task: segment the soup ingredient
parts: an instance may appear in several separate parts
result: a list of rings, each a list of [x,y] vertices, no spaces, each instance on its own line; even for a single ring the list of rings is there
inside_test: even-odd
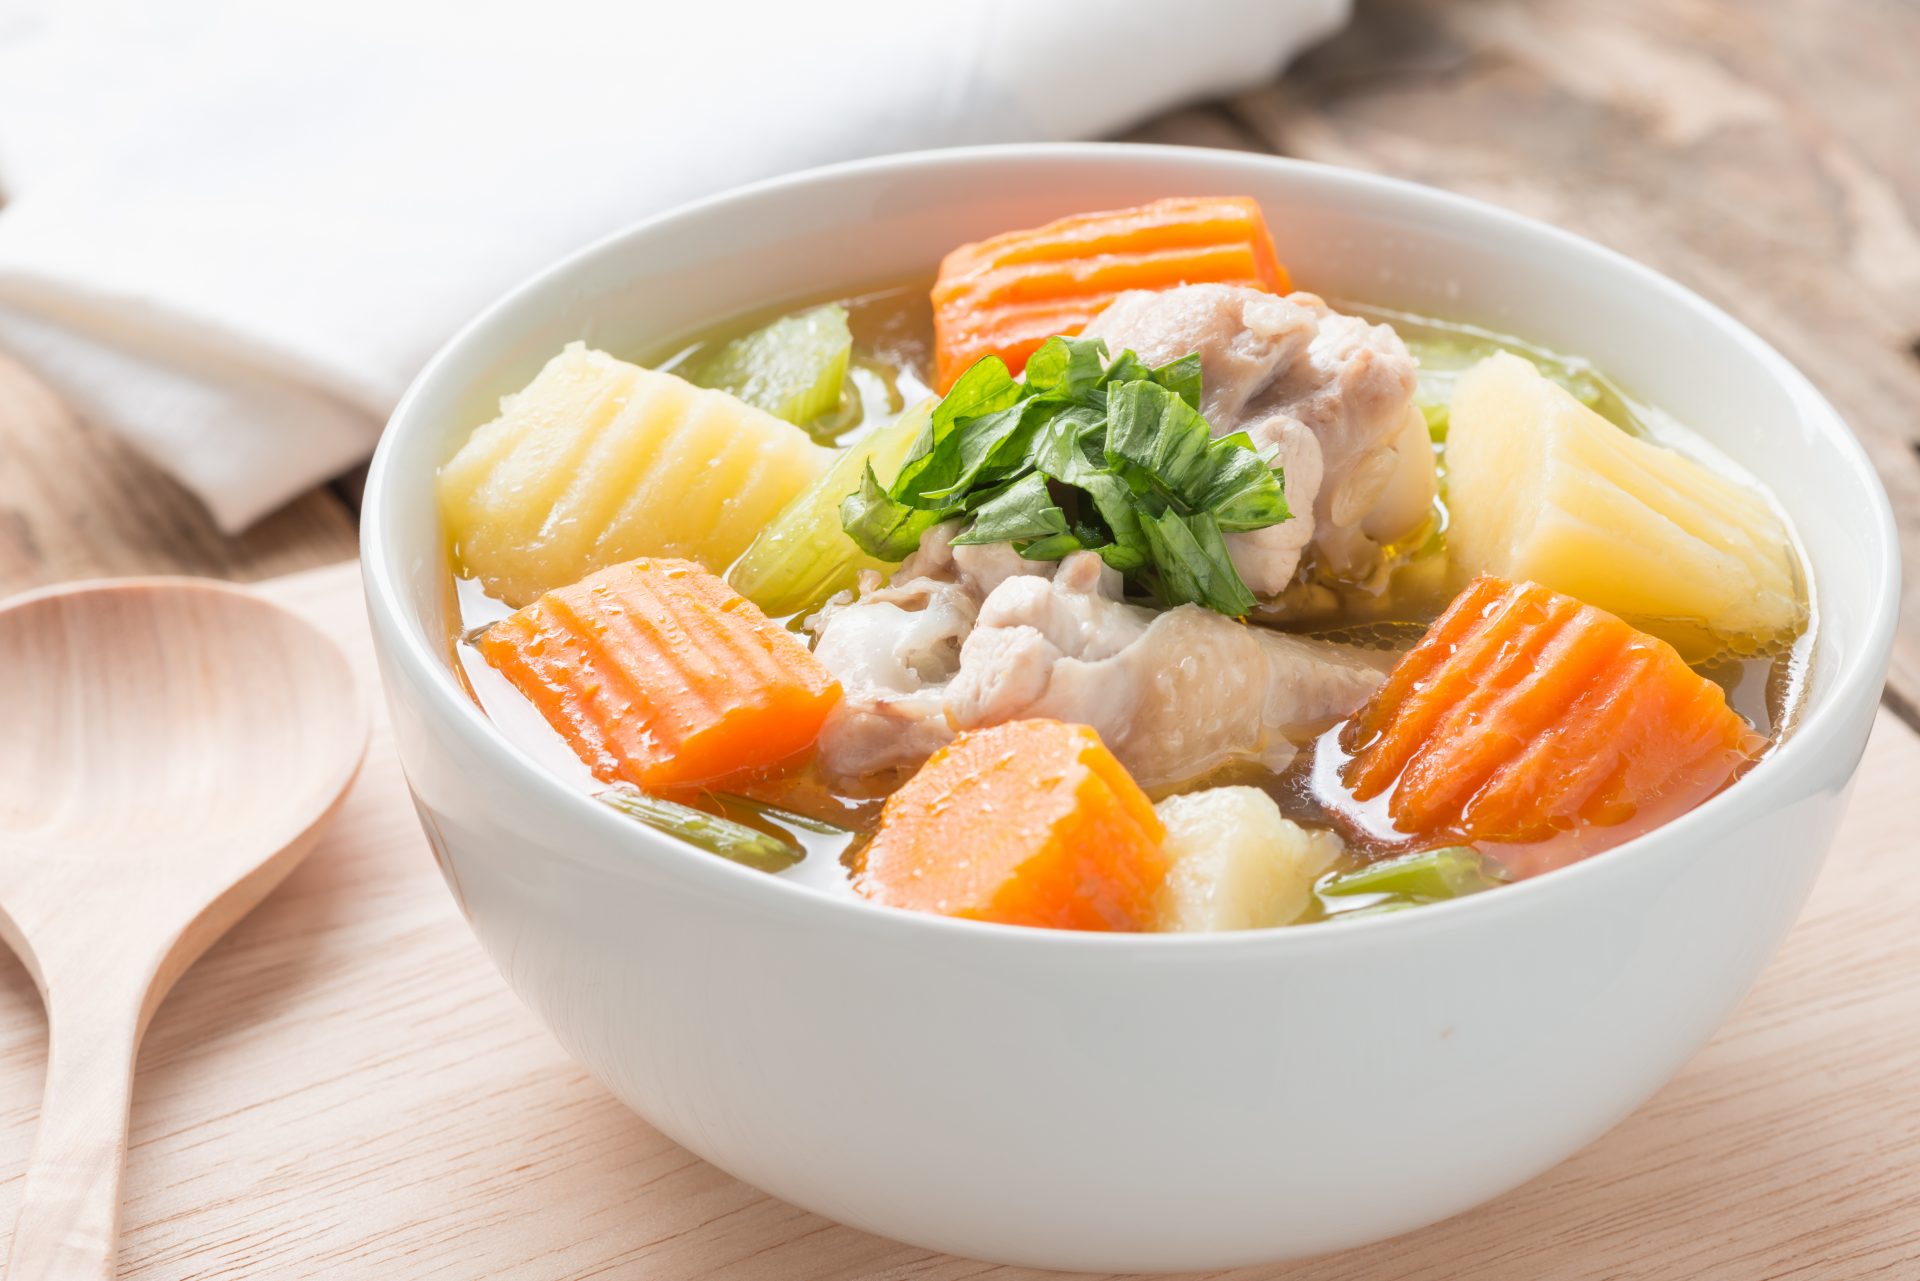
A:
[[[1342,780],[1360,802],[1391,792],[1388,809],[1397,829],[1410,835],[1476,842],[1539,843],[1583,828],[1576,856],[1593,853],[1691,807],[1723,787],[1765,742],[1727,705],[1721,687],[1692,671],[1671,646],[1596,608],[1538,585],[1482,576],[1474,581],[1395,667],[1375,697],[1343,730],[1341,744],[1353,757],[1342,767]],[[1519,875],[1546,867],[1496,852]]]
[[[984,589],[926,577],[903,568],[886,587],[877,573],[865,571],[857,600],[833,602],[807,622],[817,638],[813,652],[843,686],[843,698],[823,725],[819,745],[821,767],[830,777],[844,782],[891,770],[915,768],[952,739],[955,731],[945,712],[944,689],[957,669],[961,646],[973,625]],[[1019,560],[1009,547],[998,545],[952,550],[981,559]],[[944,548],[945,526],[927,536]]]
[[[838,822],[792,809],[768,800],[736,793],[708,791],[703,796],[724,818],[737,815],[782,829],[797,829],[819,835],[852,836],[856,829],[847,825],[853,816],[843,813]],[[781,795],[800,790],[809,781],[791,774],[784,774],[771,778],[763,777],[750,780],[755,789]]]
[[[835,680],[800,641],[702,567],[686,560],[639,558],[550,592],[482,633],[477,648],[547,719],[600,780],[670,790],[777,763],[809,747],[840,692]]]
[[[839,407],[853,346],[846,309],[837,304],[830,304],[781,318],[760,329],[732,340],[694,364],[686,373],[689,380],[700,386],[729,392],[747,403],[794,424],[803,425]]]
[[[768,833],[692,807],[647,795],[632,787],[622,785],[597,794],[599,800],[639,821],[709,852],[760,871],[779,872],[803,860],[805,851]]]
[[[1455,323],[1442,324],[1403,312],[1362,306],[1353,309],[1371,321],[1391,325],[1418,363],[1418,383],[1415,400],[1436,441],[1445,441],[1457,376],[1495,353],[1505,351],[1532,362],[1542,374],[1565,388],[1577,399],[1620,428],[1638,436],[1645,432],[1636,409],[1620,388],[1584,358],[1551,352],[1511,337]]]
[[[1136,351],[1148,364],[1197,353],[1204,393],[1198,407],[1216,434],[1245,434],[1283,476],[1289,521],[1226,537],[1232,563],[1253,593],[1272,596],[1288,586],[1306,554],[1324,573],[1343,579],[1363,577],[1375,567],[1381,544],[1409,535],[1428,522],[1436,489],[1434,460],[1424,424],[1413,405],[1415,364],[1393,329],[1334,311],[1322,300],[1306,292],[1280,297],[1243,287],[1197,285],[1166,292],[1125,294],[1088,328],[1086,336]]]
[[[951,524],[933,530],[887,588],[874,581],[856,601],[831,607],[814,620],[816,655],[840,679],[847,694],[821,731],[820,762],[840,778],[917,764],[958,730],[1041,716],[1091,725],[1134,776],[1151,788],[1184,782],[1235,760],[1282,768],[1302,741],[1358,708],[1380,683],[1387,656],[1253,627],[1191,604],[1160,613],[1121,600],[1121,576],[1090,553],[1072,553],[1057,566],[1023,560],[1004,545],[950,544]]]
[[[933,525],[958,516],[964,522],[956,544],[1009,542],[1028,560],[1052,561],[1087,549],[1169,604],[1195,602],[1228,614],[1243,615],[1256,604],[1227,553],[1223,533],[1263,528],[1288,519],[1282,480],[1244,433],[1216,438],[1195,407],[1200,397],[1199,362],[1189,357],[1150,369],[1129,351],[1108,362],[1100,342],[1054,337],[1031,357],[1023,382],[1016,382],[996,357],[975,364],[935,408],[929,434],[885,487],[871,469],[842,507],[843,528],[867,553],[881,559],[905,557]]]
[[[1497,354],[1459,377],[1446,448],[1452,521],[1448,534],[1455,562],[1464,570],[1530,579],[1620,615],[1670,642],[1696,662],[1730,649],[1749,653],[1773,648],[1797,634],[1808,617],[1794,552],[1784,520],[1762,495],[1685,457],[1619,430],[1517,356]]]
[[[1503,865],[1471,847],[1457,844],[1386,859],[1334,876],[1319,888],[1322,894],[1332,896],[1387,894],[1411,904],[1449,899],[1483,891],[1511,881],[1512,875]]]
[[[1158,930],[1174,932],[1240,930],[1286,925],[1298,918],[1312,900],[1314,881],[1332,866],[1344,849],[1339,836],[1330,831],[1310,831],[1283,817],[1273,798],[1257,788],[1236,785],[1170,797],[1155,808],[1167,831],[1164,848],[1171,864],[1158,901]]]
[[[1226,282],[1282,293],[1291,288],[1257,202],[1245,197],[1169,198],[1134,208],[1075,215],[1038,228],[1011,232],[958,247],[944,258],[932,293],[938,387],[945,392],[977,359],[999,356],[1016,374],[1049,336],[1077,334],[1124,290],[1163,289],[1199,282]]]
[[[1006,924],[1098,931],[1152,930],[1158,895],[1166,875],[1165,830],[1147,797],[1089,727],[1032,719],[964,734],[938,752],[888,800],[853,884],[858,892],[878,902],[908,909]]]
[[[817,482],[795,498],[758,535],[727,575],[730,584],[772,616],[785,616],[812,609],[834,593],[854,586],[860,569],[888,569],[893,563],[868,554],[843,531],[840,515],[842,499],[859,487],[867,468],[890,483],[910,450],[929,427],[934,401],[929,399],[902,412],[898,417],[845,449]]]
[[[701,389],[673,375],[641,368],[575,342],[551,360],[525,389],[503,400],[499,417],[475,430],[463,447],[440,470],[436,488],[458,563],[492,594],[516,607],[600,568],[641,556],[683,556],[722,569],[738,557],[758,530],[827,468],[833,456],[796,427],[722,392]]]

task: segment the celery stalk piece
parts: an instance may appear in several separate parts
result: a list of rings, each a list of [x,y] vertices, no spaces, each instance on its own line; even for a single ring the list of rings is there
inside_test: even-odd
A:
[[[727,391],[748,403],[795,424],[801,426],[839,407],[853,346],[846,310],[835,303],[783,318],[726,344],[693,364],[686,376],[700,386]]]
[[[777,872],[793,866],[804,859],[804,851],[764,831],[684,805],[651,796],[629,786],[620,786],[597,793],[598,800],[648,826],[678,838],[712,853],[760,871]]]
[[[906,409],[894,420],[846,448],[814,485],[795,497],[757,537],[727,574],[731,586],[776,619],[811,609],[837,591],[853,586],[861,568],[888,569],[892,566],[865,553],[843,531],[839,504],[859,487],[869,461],[882,484],[892,481],[914,444],[928,428],[935,400],[929,399]]]
[[[1419,901],[1433,901],[1454,898],[1491,889],[1513,879],[1502,865],[1469,846],[1449,846],[1389,859],[1331,877],[1318,888],[1322,895],[1387,894]]]
[[[852,836],[854,829],[849,827],[740,794],[724,792],[707,792],[709,800],[724,811],[743,812],[784,828],[795,828],[821,835]]]

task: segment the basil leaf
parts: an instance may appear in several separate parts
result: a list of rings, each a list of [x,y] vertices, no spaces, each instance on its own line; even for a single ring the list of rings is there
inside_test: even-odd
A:
[[[1150,374],[1152,381],[1172,392],[1194,410],[1200,410],[1202,390],[1202,369],[1199,353],[1194,352],[1152,370]]]
[[[1106,424],[1103,410],[1077,406],[1064,409],[1051,417],[1035,436],[1031,453],[1034,468],[1055,478],[1077,483],[1072,474],[1079,469],[1104,466],[1102,441]]]
[[[1064,511],[1054,503],[1044,478],[1039,473],[1029,473],[978,509],[966,530],[952,540],[954,545],[972,545],[1046,538],[1066,533],[1069,526]]]
[[[1027,387],[1036,393],[1052,393],[1073,401],[1084,399],[1104,378],[1107,349],[1103,340],[1056,337],[1049,338],[1028,360],[1023,376]]]
[[[1212,433],[1200,414],[1171,391],[1145,380],[1116,387],[1110,392],[1108,404],[1109,422],[1106,445],[1109,458],[1123,460],[1137,468],[1159,489],[1189,510],[1198,510],[1214,470],[1208,451]]]
[[[929,428],[891,486],[881,486],[869,467],[858,491],[841,503],[842,526],[858,546],[882,560],[903,560],[933,524],[958,514],[968,518],[956,544],[1008,543],[1027,558],[1053,560],[1077,550],[1092,551],[1142,589],[1175,603],[1195,602],[1234,616],[1247,613],[1256,602],[1228,556],[1223,533],[1263,528],[1289,518],[1281,478],[1243,432],[1216,441],[1201,412],[1202,370],[1196,354],[1151,369],[1131,350],[1107,361],[1105,344],[1096,339],[1053,337],[1031,356],[1019,382],[996,357],[975,362],[935,410]]]
[[[935,408],[931,425],[933,438],[939,439],[956,421],[985,415],[1007,408],[1023,398],[1025,391],[1009,372],[1004,362],[997,356],[989,356],[977,361],[964,372]]]
[[[864,471],[860,490],[843,500],[840,509],[842,528],[858,546],[882,560],[902,561],[915,550],[926,531],[949,515],[950,511],[919,509],[894,500],[879,483],[870,462]]]
[[[1016,544],[1016,550],[1023,558],[1038,561],[1056,561],[1075,551],[1086,550],[1085,544],[1073,532],[1065,532],[1024,544]]]
[[[1291,514],[1286,502],[1281,474],[1267,463],[1243,431],[1214,441],[1209,452],[1215,468],[1198,504],[1213,515],[1223,532],[1264,528],[1288,519]]]
[[[893,487],[894,496],[914,506],[945,505],[940,501],[965,491],[981,480],[981,473],[996,449],[1019,431],[1024,413],[1023,406],[1015,405],[954,424],[924,459],[905,464]]]
[[[1116,475],[1089,470],[1073,478],[1066,478],[1086,493],[1111,535],[1111,541],[1094,548],[1108,565],[1124,573],[1144,567],[1152,558],[1152,546],[1142,526],[1140,500],[1124,479]]]
[[[1153,382],[1138,382],[1119,387],[1110,395],[1107,452],[1133,465],[1187,512],[1209,511],[1224,531],[1264,528],[1288,517],[1281,478],[1263,459],[1243,432],[1215,440],[1204,418],[1179,395]]]
[[[998,357],[988,356],[970,365],[934,409],[928,432],[903,464],[892,486],[892,496],[913,506],[923,506],[915,500],[929,490],[948,488],[963,470],[960,438],[962,425],[977,419],[991,417],[1017,405],[1027,394]]]
[[[1232,616],[1244,616],[1257,602],[1234,566],[1212,517],[1205,513],[1184,517],[1170,509],[1156,516],[1144,516],[1140,522],[1162,581],[1164,593],[1171,603],[1196,603]]]

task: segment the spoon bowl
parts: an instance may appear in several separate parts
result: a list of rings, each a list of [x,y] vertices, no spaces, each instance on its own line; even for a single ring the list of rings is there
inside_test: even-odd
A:
[[[111,1277],[132,1070],[140,1034],[175,979],[214,940],[279,882],[312,845],[357,772],[368,732],[364,704],[344,655],[310,623],[239,588],[194,579],[150,579],[93,583],[30,594],[0,605],[0,750],[0,931],[36,979],[49,1012],[50,1048],[45,1101],[8,1266],[13,1279]]]

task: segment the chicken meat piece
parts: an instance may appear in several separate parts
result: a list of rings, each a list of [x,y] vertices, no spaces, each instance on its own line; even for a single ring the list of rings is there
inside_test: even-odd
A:
[[[1162,613],[1123,602],[1120,576],[1091,553],[1074,553],[1057,565],[1022,560],[1006,546],[950,547],[953,526],[941,526],[885,587],[872,575],[857,598],[835,602],[810,622],[818,637],[815,652],[843,684],[843,697],[819,738],[822,764],[832,775],[846,779],[917,766],[957,731],[1036,716],[1090,724],[1144,786],[1159,787],[1199,777],[1230,761],[1246,760],[1281,769],[1300,740],[1358,708],[1383,678],[1375,659],[1361,651],[1267,631],[1190,604]]]
[[[863,572],[858,594],[842,593],[806,622],[816,638],[814,653],[842,685],[843,697],[825,722],[818,742],[821,759],[836,776],[857,778],[902,766],[915,766],[954,736],[943,705],[943,689],[958,670],[960,651],[987,594],[1011,576],[1051,572],[1052,565],[1024,560],[1009,544],[950,546],[961,524],[955,520],[928,530],[917,551],[894,572],[890,586],[874,571]]]
[[[1232,761],[1250,761],[1276,770],[1285,767],[1301,741],[1359,708],[1383,680],[1378,661],[1364,652],[1247,625],[1194,604],[1158,613],[1119,601],[1119,576],[1090,553],[1075,553],[1064,560],[1053,578],[1010,578],[984,600],[944,697],[947,718],[959,730],[1038,716],[1091,725],[1139,782],[1151,789],[1199,778]]]
[[[1201,409],[1216,436],[1244,430],[1282,470],[1291,519],[1274,526],[1227,536],[1236,569],[1255,593],[1270,596],[1288,587],[1310,546],[1317,562],[1339,578],[1363,577],[1376,563],[1380,544],[1410,532],[1426,519],[1435,491],[1434,461],[1420,413],[1413,404],[1416,364],[1393,329],[1334,311],[1319,297],[1302,291],[1282,297],[1242,286],[1199,284],[1163,291],[1125,292],[1084,330],[1085,336],[1102,338],[1113,353],[1129,347],[1150,364],[1162,364],[1197,351],[1201,359],[1203,391]]]

